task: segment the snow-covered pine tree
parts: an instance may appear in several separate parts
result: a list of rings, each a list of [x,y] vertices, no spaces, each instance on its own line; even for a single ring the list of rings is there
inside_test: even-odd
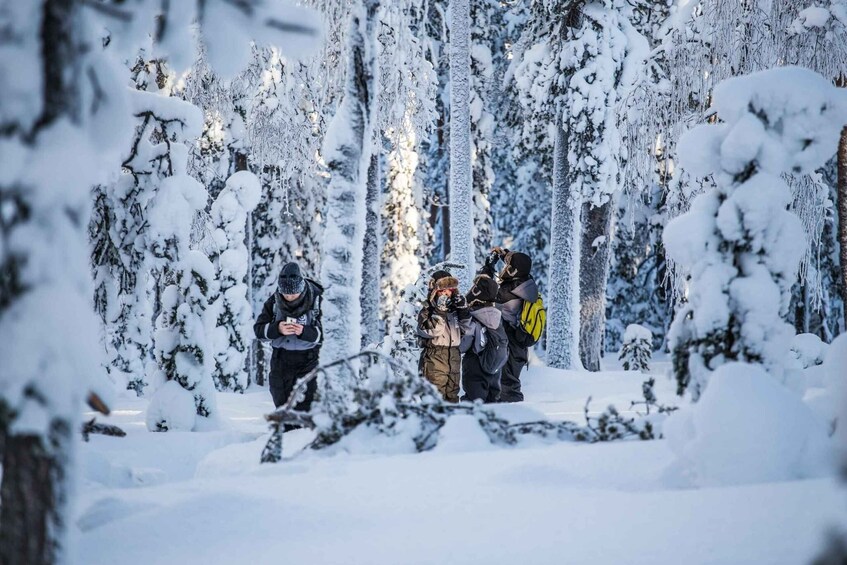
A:
[[[615,0],[578,4],[549,0],[540,0],[532,4],[530,20],[521,39],[522,52],[513,74],[520,88],[521,104],[533,113],[549,115],[549,123],[557,124],[553,153],[553,199],[550,274],[550,286],[548,342],[548,362],[558,367],[573,367],[572,351],[578,341],[581,360],[587,369],[598,370],[601,351],[613,198],[620,188],[621,139],[615,109],[633,77],[632,69],[646,52],[646,44],[629,21],[631,9],[626,3]],[[579,339],[574,335],[576,304],[580,306]]]
[[[637,187],[630,191],[622,193],[618,208],[609,279],[606,296],[606,327],[605,348],[607,352],[618,351],[622,344],[622,338],[627,326],[636,323],[644,326],[650,330],[656,341],[657,348],[662,345],[673,314],[671,299],[672,293],[668,286],[664,248],[661,241],[661,235],[665,224],[664,209],[664,191],[660,185],[653,183],[650,190],[640,192]]]
[[[647,53],[647,43],[637,32],[631,23],[632,9],[630,4],[617,0],[585,4],[577,18],[581,21],[566,44],[571,58],[568,68],[572,70],[568,91],[569,103],[565,123],[568,136],[568,172],[571,188],[582,196],[580,260],[580,355],[583,366],[590,371],[599,371],[605,322],[605,298],[608,273],[614,203],[622,187],[621,166],[624,156],[621,135],[617,122],[617,109],[631,84],[634,75]]]
[[[568,175],[567,135],[563,115],[566,106],[568,76],[559,73],[567,67],[568,58],[563,43],[573,24],[567,2],[554,3],[538,0],[532,4],[509,74],[516,87],[515,94],[526,115],[522,137],[539,148],[546,132],[542,124],[554,124],[555,135],[549,162],[553,167],[552,182],[549,281],[547,345],[547,363],[552,367],[569,369],[578,367],[579,309],[578,281],[579,269],[578,235],[579,231],[579,194],[572,193]]]
[[[783,321],[804,248],[803,228],[796,216],[786,210],[791,201],[791,193],[780,175],[808,173],[821,165],[833,154],[842,125],[847,121],[847,107],[836,88],[820,75],[797,66],[769,70],[725,81],[714,90],[714,107],[724,124],[695,127],[680,140],[679,150],[688,171],[699,176],[713,175],[716,188],[697,197],[690,211],[669,223],[664,232],[664,242],[670,257],[690,269],[689,302],[677,312],[669,337],[673,359],[673,370],[680,394],[688,389],[696,402],[707,384],[710,373],[731,360],[762,365],[774,378],[782,379],[792,327]]]
[[[778,24],[788,30],[785,42],[780,42],[778,56],[789,64],[803,65],[835,81],[841,87],[846,86],[847,66],[847,14],[842,0],[831,0],[821,3],[808,0],[794,4],[786,0],[781,0],[774,8],[774,13],[780,17]],[[836,248],[826,245],[833,240],[825,236],[836,234],[841,255],[835,259],[840,265],[840,279],[836,285],[840,290],[840,305],[836,303],[832,313],[821,309],[824,319],[824,332],[833,327],[839,327],[843,330],[847,325],[844,312],[847,308],[847,128],[843,128],[836,155],[837,173],[836,178],[826,181],[835,186],[834,209],[830,211],[834,224],[826,222],[819,234],[811,234],[812,248],[806,257],[832,256]],[[815,269],[807,270],[808,261],[804,261],[804,267],[801,271],[806,296],[811,294],[813,305],[821,304],[829,288],[823,283],[828,275]],[[822,206],[813,207],[805,206],[808,218],[819,219],[828,213]],[[796,207],[803,218],[803,205],[814,197],[795,192],[795,200],[802,206]],[[809,284],[805,279],[808,272],[820,275]],[[808,232],[808,222],[804,222]]]
[[[375,106],[377,71],[375,37],[379,0],[362,0],[353,10],[347,41],[349,50],[347,72],[343,98],[329,126],[324,144],[324,155],[330,175],[327,193],[327,212],[321,278],[325,291],[323,305],[323,327],[326,338],[320,354],[324,362],[331,362],[355,354],[361,348],[361,270],[365,231],[367,170],[371,162]]]
[[[513,80],[514,68],[508,63],[521,61],[521,54],[530,38],[528,34],[520,38],[528,16],[527,3],[514,3],[504,17],[503,24],[495,30],[495,83],[501,92],[495,99],[496,106],[493,112],[497,117],[493,155],[495,179],[491,194],[491,207],[495,230],[495,241],[500,242],[510,249],[524,252],[532,257],[535,268],[533,273],[540,290],[546,297],[547,273],[546,268],[549,264],[551,201],[553,136],[548,133],[548,116],[534,112],[525,111],[520,102],[520,89],[517,81]]]
[[[382,240],[381,261],[381,295],[380,316],[387,327],[405,288],[417,280],[426,261],[428,234],[423,198],[423,180],[419,165],[422,155],[422,141],[433,122],[435,114],[435,75],[425,53],[424,30],[424,2],[420,0],[403,0],[384,6],[381,12],[381,30],[377,37],[379,44],[380,82],[378,90],[379,126],[386,144],[385,169],[385,191],[381,213]]]
[[[470,0],[449,0],[449,20],[450,94],[449,98],[450,112],[450,157],[449,180],[450,234],[450,253],[453,261],[466,266],[459,278],[462,289],[470,289],[475,257],[473,230],[474,221],[470,107],[471,97],[471,31]]]
[[[113,202],[114,219],[110,235],[115,242],[120,259],[112,274],[118,282],[118,299],[120,306],[117,316],[110,321],[113,352],[109,356],[111,375],[140,396],[149,383],[150,363],[153,357],[153,314],[155,298],[151,295],[168,266],[166,260],[156,256],[154,239],[149,234],[150,225],[148,215],[158,196],[165,179],[174,174],[173,160],[176,158],[172,150],[189,137],[182,130],[193,127],[185,122],[196,115],[191,111],[187,117],[173,112],[165,96],[151,92],[135,91],[130,93],[132,112],[138,122],[128,155],[122,165],[123,174],[108,188]],[[156,89],[156,83],[148,83],[148,88]],[[154,67],[161,68],[161,62],[156,62]]]
[[[252,310],[248,299],[247,276],[249,253],[245,243],[248,216],[258,204],[261,190],[258,178],[250,171],[238,171],[231,176],[211,207],[211,219],[213,226],[213,235],[216,251],[210,258],[216,267],[216,276],[219,286],[218,294],[212,297],[215,303],[213,308],[218,314],[214,337],[215,368],[214,379],[217,390],[230,390],[243,393],[250,383],[245,364],[251,337]]]
[[[637,324],[630,324],[626,329],[623,335],[619,356],[624,370],[648,371],[650,362],[652,357],[652,345],[653,337],[649,329]]]

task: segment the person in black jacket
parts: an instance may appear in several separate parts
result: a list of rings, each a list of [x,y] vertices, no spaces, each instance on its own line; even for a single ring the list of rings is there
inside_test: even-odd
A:
[[[530,273],[532,265],[531,257],[523,253],[510,251],[499,247],[494,247],[480,272],[494,278],[495,266],[502,258],[504,265],[498,276],[500,284],[495,301],[502,315],[509,346],[509,357],[501,373],[501,386],[500,401],[505,402],[519,402],[525,400],[521,388],[520,375],[523,369],[528,363],[528,337],[519,326],[521,313],[525,302],[534,303],[538,297],[538,288]]]
[[[485,275],[478,275],[475,279],[473,285],[466,298],[470,314],[469,324],[462,329],[464,334],[461,348],[464,353],[462,364],[462,385],[465,393],[461,400],[481,400],[486,403],[500,402],[500,372],[508,357],[508,339],[505,332],[500,311],[494,307],[494,300],[497,296],[498,288],[497,282]]]
[[[322,339],[321,306],[322,287],[310,279],[305,279],[296,263],[290,262],[284,266],[279,276],[277,290],[266,302],[254,325],[254,331],[257,339],[271,341],[273,349],[269,379],[270,390],[275,406],[279,407],[287,401],[297,381],[317,366]],[[312,380],[307,386],[305,398],[294,407],[297,411],[309,411],[317,388],[316,380]]]

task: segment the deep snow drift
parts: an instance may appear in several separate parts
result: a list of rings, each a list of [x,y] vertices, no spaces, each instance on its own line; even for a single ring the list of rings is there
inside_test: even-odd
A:
[[[847,522],[847,499],[833,477],[700,489],[683,473],[666,440],[592,444],[528,442],[517,448],[494,448],[470,417],[453,417],[441,431],[441,439],[434,451],[415,455],[302,454],[274,465],[257,463],[268,432],[261,416],[273,408],[266,389],[251,388],[246,394],[218,394],[223,431],[148,433],[144,425],[145,400],[123,396],[110,420],[129,432],[125,439],[95,436],[81,451],[82,479],[76,524],[80,528],[75,562],[88,564],[253,563],[292,562],[315,563],[806,563],[822,546],[827,526]],[[526,403],[502,409],[581,422],[586,397],[593,393],[592,410],[601,410],[612,401],[623,409],[639,397],[644,375],[637,372],[572,373],[533,366],[525,376]],[[287,432],[284,451],[287,459],[308,441],[310,431]],[[672,382],[657,375],[656,392],[661,402],[675,402]],[[668,367],[658,361],[654,372],[659,375]]]

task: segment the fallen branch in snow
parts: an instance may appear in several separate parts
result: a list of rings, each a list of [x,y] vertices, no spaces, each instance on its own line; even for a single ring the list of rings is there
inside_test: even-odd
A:
[[[639,418],[629,418],[622,416],[614,405],[609,405],[606,410],[598,416],[589,416],[589,407],[592,397],[587,399],[584,409],[584,415],[586,422],[586,427],[591,436],[587,441],[595,442],[620,440],[630,437],[638,437],[643,440],[651,440],[656,438],[653,422],[645,417],[650,415],[651,406],[655,408],[658,414],[670,414],[679,408],[658,404],[653,388],[656,380],[652,377],[642,383],[643,401],[631,401],[630,409],[643,404],[646,408],[646,414],[638,413]]]
[[[481,403],[445,404],[435,389],[423,378],[404,364],[378,351],[365,351],[317,368],[300,380],[286,403],[265,418],[271,423],[271,436],[260,457],[263,464],[282,460],[283,432],[296,426],[316,430],[316,437],[306,448],[318,450],[333,446],[362,426],[370,427],[383,436],[407,436],[418,452],[430,450],[437,445],[441,429],[452,416],[472,416],[493,445],[514,446],[526,435],[556,441],[596,442],[623,439],[635,436],[645,440],[656,438],[651,420],[624,417],[612,405],[601,416],[593,417],[588,413],[589,398],[585,408],[586,425],[580,425],[571,421],[551,422],[546,420],[512,423]],[[311,413],[303,413],[294,409],[311,381],[319,380],[319,406]],[[657,404],[652,389],[655,380],[649,379],[642,387],[646,400],[631,405],[646,404],[648,415],[651,407],[658,406],[658,413],[667,413],[674,410]],[[345,372],[344,378],[327,378],[332,371]]]
[[[88,443],[90,434],[98,434],[116,437],[125,437],[127,433],[119,427],[111,424],[96,423],[94,417],[89,421],[84,423],[81,429],[82,436],[84,441]]]

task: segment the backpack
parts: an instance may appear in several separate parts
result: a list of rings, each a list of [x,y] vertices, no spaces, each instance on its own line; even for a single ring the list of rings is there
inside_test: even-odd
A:
[[[528,347],[536,344],[540,339],[546,327],[546,311],[541,294],[539,293],[537,298],[534,302],[524,301],[520,316],[518,327],[518,331],[521,335],[522,341]]]
[[[506,363],[509,354],[508,345],[508,337],[502,324],[495,330],[488,328],[484,328],[483,341],[483,349],[477,354],[479,359],[480,366],[485,373],[492,374],[498,373]]]

